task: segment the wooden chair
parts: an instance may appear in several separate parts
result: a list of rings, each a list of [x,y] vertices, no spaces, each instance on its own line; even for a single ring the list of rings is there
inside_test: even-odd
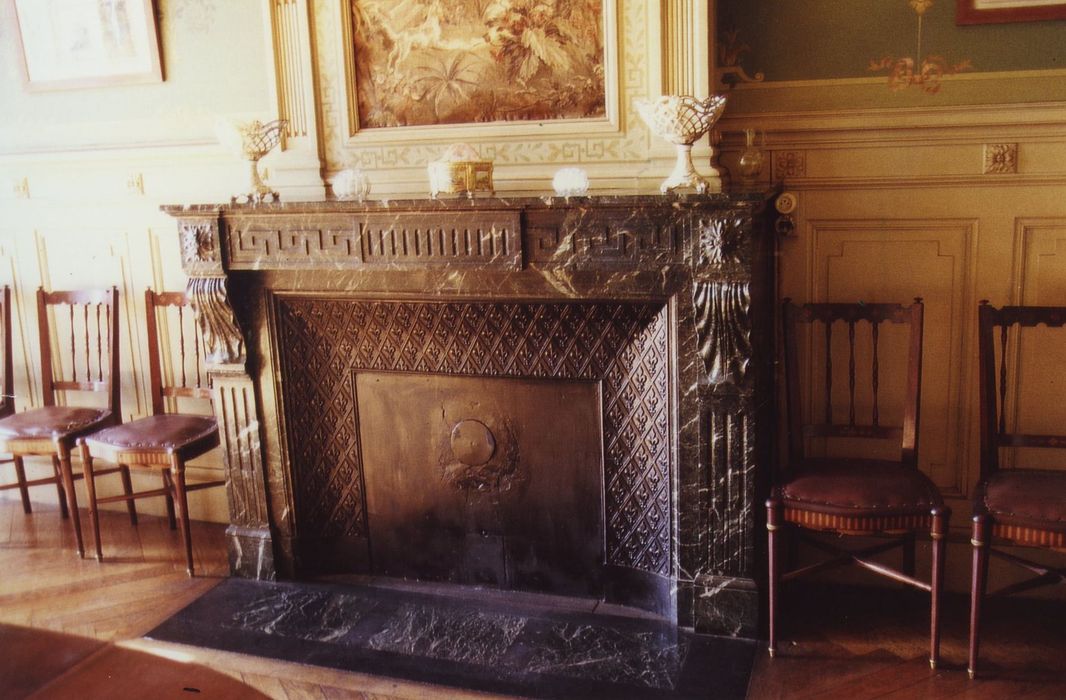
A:
[[[3,357],[2,364],[3,378],[0,384],[0,419],[12,415],[15,411],[11,328],[10,295],[10,287],[6,285],[0,289],[0,331],[3,335],[2,346]],[[13,458],[0,459],[0,463],[12,463],[16,464],[16,482],[0,485],[0,491],[19,488],[24,512],[28,514],[32,512],[32,506],[29,498],[28,485],[21,460],[17,464]],[[44,483],[52,483],[53,479],[49,479]]]
[[[152,415],[98,432],[79,442],[84,469],[98,560],[102,558],[99,518],[99,505],[125,500],[136,525],[134,500],[164,495],[171,529],[179,522],[189,576],[194,574],[187,492],[224,485],[224,480],[187,484],[185,474],[186,462],[204,454],[219,445],[219,434],[214,416],[168,413],[167,408],[175,409],[180,399],[210,399],[210,393],[205,376],[202,348],[184,292],[156,292],[149,289],[145,295],[149,348],[149,367],[151,383]],[[162,480],[162,488],[100,498],[97,494],[95,478],[102,473],[93,465],[96,458],[124,467],[160,472]],[[176,318],[178,334],[173,381],[164,381],[160,354],[161,340],[158,321],[169,309]]]
[[[31,512],[25,487],[55,483],[58,491],[61,515],[72,520],[79,556],[85,556],[74,481],[83,475],[72,473],[71,452],[77,439],[102,428],[116,424],[120,420],[118,297],[117,288],[106,290],[45,292],[41,287],[37,292],[43,407],[0,418],[0,452],[7,452],[13,455],[25,511]],[[53,476],[26,481],[23,460],[28,455],[48,455],[52,458]],[[70,392],[93,393],[104,396],[102,407],[78,407],[65,405],[66,394]],[[67,334],[70,340],[58,355],[52,355]],[[57,405],[59,395],[64,396],[64,405]],[[70,379],[56,378],[56,373],[65,377],[68,369]],[[124,485],[128,485],[128,474],[123,472]],[[53,321],[61,331],[52,332]],[[48,311],[54,307],[54,318]],[[69,356],[69,367],[63,366]],[[67,313],[58,309],[67,306]],[[10,351],[10,340],[5,345]]]
[[[982,301],[979,311],[980,430],[981,480],[975,493],[972,537],[973,557],[968,674],[972,678],[976,676],[982,606],[985,598],[990,554],[1029,570],[1037,576],[1008,586],[995,593],[1005,595],[1047,585],[1066,582],[1066,570],[1044,566],[1007,552],[991,549],[993,538],[1006,544],[1066,550],[1066,467],[1066,458],[1056,463],[1058,470],[1025,467],[1001,468],[1001,449],[1036,448],[1066,448],[1066,435],[1030,434],[1021,432],[1016,423],[1008,433],[1008,376],[1013,376],[1010,367],[1018,368],[1023,329],[1043,325],[1050,329],[1062,329],[1066,322],[1066,307],[1038,307],[1008,306],[997,309]],[[1061,373],[1057,372],[1048,380],[1061,381]],[[1018,461],[1024,461],[1027,455],[1017,454]],[[997,344],[1000,363],[997,370]],[[1065,338],[1058,338],[1059,348]],[[1053,331],[1057,336],[1066,331]]]
[[[922,341],[923,306],[920,299],[908,307],[895,304],[809,304],[798,306],[786,299],[783,307],[788,435],[788,462],[768,500],[769,588],[769,654],[776,655],[781,583],[806,574],[849,563],[931,593],[931,627],[930,664],[934,669],[939,659],[941,589],[949,514],[936,487],[917,467]],[[885,324],[905,326],[908,332],[904,403],[901,425],[882,425],[878,393],[882,389],[881,364],[886,364],[878,338]],[[825,402],[817,416],[804,422],[799,386],[798,333],[802,324],[815,334],[822,325],[825,385],[819,399]],[[832,554],[830,559],[788,572],[781,571],[780,533],[787,526],[815,548]],[[860,394],[859,403],[870,402],[871,422],[860,423],[856,414],[856,329],[869,325],[870,389]],[[811,456],[813,440],[827,446],[845,441],[850,445],[879,443],[880,448],[892,451],[892,459],[879,459]],[[932,575],[930,584],[914,578],[914,537],[918,532],[929,532],[932,539]],[[892,540],[854,551],[836,547],[805,532],[816,531],[853,536],[890,536]],[[833,329],[842,326],[847,329],[847,383],[833,385]],[[903,546],[903,572],[866,557]],[[834,406],[834,385],[838,394],[846,387],[847,404]]]

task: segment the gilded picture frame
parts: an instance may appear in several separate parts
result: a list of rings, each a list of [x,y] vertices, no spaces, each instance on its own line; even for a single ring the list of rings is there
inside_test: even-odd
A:
[[[413,142],[445,142],[449,140],[464,140],[466,134],[487,138],[528,135],[532,129],[542,136],[619,133],[618,0],[599,0],[600,16],[599,38],[602,44],[602,56],[597,67],[602,73],[602,109],[593,116],[535,119],[470,121],[381,126],[368,123],[361,117],[360,106],[359,81],[368,79],[366,68],[358,65],[358,24],[352,19],[359,4],[358,0],[342,0],[343,13],[342,58],[345,69],[346,98],[344,104],[348,135],[347,143],[349,147],[398,141]]]
[[[956,23],[960,25],[1019,22],[1066,19],[1066,1],[1054,0],[957,0]]]
[[[11,0],[14,8],[26,87],[31,91],[57,90],[161,82],[163,75],[155,11],[152,0]]]

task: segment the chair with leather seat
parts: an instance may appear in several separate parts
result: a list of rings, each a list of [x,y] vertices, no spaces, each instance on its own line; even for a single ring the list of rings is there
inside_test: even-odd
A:
[[[1,347],[3,354],[2,367],[3,377],[0,383],[0,419],[9,416],[15,412],[11,330],[10,287],[6,285],[0,289],[0,331],[3,335]],[[11,458],[0,459],[0,463],[14,463],[16,470],[16,482],[0,484],[0,491],[19,488],[24,511],[27,515],[33,511],[28,489],[31,484],[27,481],[22,461]],[[53,483],[53,479],[47,479],[42,483]]]
[[[980,413],[980,481],[975,493],[972,538],[973,555],[968,673],[972,679],[977,672],[981,617],[986,591],[990,554],[1028,570],[1037,576],[1008,585],[994,594],[1001,596],[1066,581],[1066,568],[1053,568],[992,547],[993,543],[1066,551],[1066,454],[1059,458],[1046,450],[1066,447],[1066,434],[1054,435],[1038,426],[1035,431],[1023,431],[1022,358],[1026,360],[1024,370],[1026,387],[1061,380],[1061,367],[1049,368],[1052,376],[1043,376],[1034,368],[1041,342],[1049,342],[1059,349],[1066,338],[1066,307],[1007,306],[995,309],[984,300],[978,310]],[[1046,422],[1049,412],[1041,407],[1033,412]]]
[[[783,306],[788,455],[767,502],[769,573],[769,654],[776,655],[781,614],[780,585],[797,577],[845,564],[856,564],[868,570],[931,593],[930,664],[935,668],[939,660],[941,591],[949,513],[937,488],[917,467],[923,320],[923,306],[919,298],[912,305],[830,303],[795,305],[786,299]],[[782,570],[782,533],[790,532],[831,558],[786,572]],[[927,532],[932,540],[932,574],[930,583],[914,578],[914,536]],[[813,387],[820,372],[825,385],[801,398],[800,354],[803,329]],[[849,550],[834,545],[814,533],[885,538],[875,544]],[[902,546],[902,571],[868,557]],[[893,388],[882,374],[894,367],[901,376]],[[883,406],[885,393],[902,397],[902,406]],[[904,353],[886,354],[886,345],[899,345],[906,336]],[[886,422],[887,409],[901,409],[901,420]],[[854,453],[878,458],[843,456]],[[836,374],[844,374],[843,381],[833,381]]]
[[[118,423],[120,418],[118,291],[113,287],[105,290],[59,291],[47,292],[42,288],[37,289],[37,301],[43,406],[0,418],[0,451],[13,455],[26,513],[30,510],[28,497],[22,487],[56,483],[62,517],[72,519],[78,556],[85,556],[74,481],[83,475],[72,473],[71,454],[77,439],[105,427]],[[23,458],[34,455],[51,456],[53,471],[52,476],[26,481]],[[89,403],[88,395],[96,395],[95,406],[68,405],[66,401],[76,396]],[[124,486],[128,487],[128,474],[123,472]]]
[[[186,482],[186,463],[206,453],[220,444],[218,429],[214,416],[174,412],[183,400],[211,398],[205,375],[202,346],[184,292],[154,292],[150,289],[145,293],[152,406],[152,415],[95,433],[79,442],[85,472],[90,514],[95,538],[97,560],[102,559],[99,517],[99,505],[125,500],[136,525],[135,499],[163,496],[166,500],[168,518],[172,529],[179,525],[189,576],[194,574],[190,521],[187,496],[189,492],[224,485],[224,480],[190,483]],[[98,459],[138,471],[158,472],[161,477],[163,487],[103,497],[99,496],[96,480],[102,473],[93,463]],[[177,339],[171,355],[173,366],[170,380],[164,379],[161,351],[167,341],[176,335]],[[171,333],[161,333],[161,318],[168,321],[164,329]]]

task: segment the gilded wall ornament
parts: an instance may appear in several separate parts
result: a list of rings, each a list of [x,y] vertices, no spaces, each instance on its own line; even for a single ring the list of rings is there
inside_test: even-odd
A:
[[[908,0],[908,4],[917,16],[917,29],[916,52],[914,56],[884,56],[879,59],[871,59],[867,69],[872,72],[888,72],[888,87],[895,92],[914,86],[929,94],[934,94],[940,91],[943,76],[953,75],[973,67],[970,59],[964,59],[956,63],[949,62],[944,56],[932,54],[923,55],[922,40],[923,17],[934,5],[933,0]]]
[[[1018,172],[1018,143],[1001,143],[997,144],[984,144],[984,159],[983,174],[1013,174]]]

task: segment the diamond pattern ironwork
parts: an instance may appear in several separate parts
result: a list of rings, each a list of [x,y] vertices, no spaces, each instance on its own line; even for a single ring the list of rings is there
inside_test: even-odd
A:
[[[367,528],[353,379],[358,370],[422,372],[501,377],[603,380],[605,522],[607,563],[668,575],[671,569],[671,482],[669,449],[667,309],[661,304],[600,302],[596,303],[405,302],[279,297],[278,319],[288,440],[295,481],[296,516],[303,537],[366,537]]]

